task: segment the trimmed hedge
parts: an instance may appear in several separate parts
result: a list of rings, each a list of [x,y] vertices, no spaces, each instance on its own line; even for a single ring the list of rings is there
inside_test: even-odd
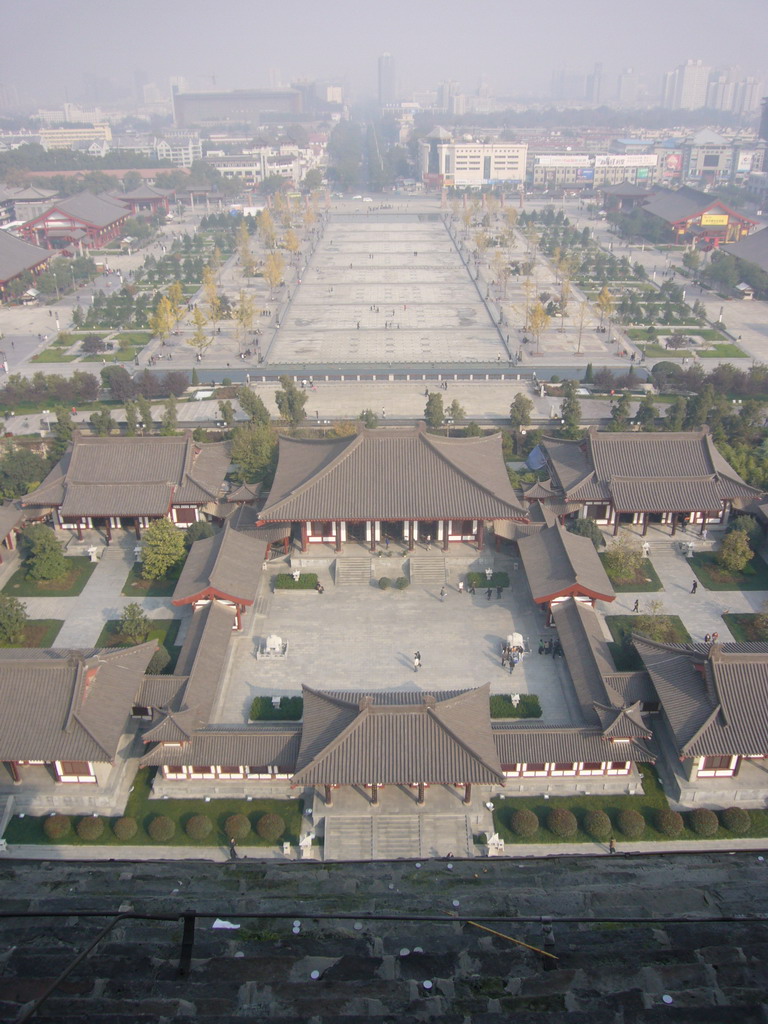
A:
[[[526,808],[522,808],[513,812],[510,821],[510,827],[512,832],[516,835],[527,838],[532,836],[539,830],[540,824],[538,817],[534,812]]]
[[[125,841],[132,839],[138,832],[138,824],[135,818],[128,816],[117,818],[112,827],[115,836],[120,840]]]
[[[392,581],[389,577],[383,576],[378,579],[378,585],[379,589],[384,590],[389,589],[392,585]]]
[[[407,589],[410,584],[409,580],[405,576],[401,576],[396,579],[394,584],[395,588],[399,590],[403,590]]]
[[[167,816],[157,815],[150,823],[147,830],[149,835],[154,841],[161,842],[165,842],[169,840],[174,836],[176,827],[175,822]]]
[[[575,836],[578,830],[578,823],[574,814],[566,808],[560,807],[553,807],[548,812],[546,822],[547,828],[555,835],[562,838],[569,838]]]
[[[752,821],[748,810],[738,807],[730,807],[720,812],[720,822],[723,827],[735,835],[744,835],[750,832]]]
[[[71,820],[69,816],[61,814],[54,814],[44,819],[43,825],[43,829],[47,837],[51,839],[59,839],[69,834],[71,830]]]
[[[534,694],[520,694],[520,699],[517,707],[513,706],[510,695],[500,694],[490,695],[490,714],[492,719],[518,718],[539,718],[543,715],[538,696]]]
[[[76,832],[81,839],[91,841],[99,839],[102,835],[104,831],[104,820],[100,817],[88,816],[80,819],[76,826]]]
[[[224,832],[228,839],[242,840],[246,838],[251,830],[250,822],[247,816],[243,814],[234,814],[227,818],[224,825]]]
[[[474,587],[477,589],[503,587],[509,587],[509,576],[507,572],[503,571],[499,571],[492,574],[489,582],[485,573],[475,572],[469,572],[467,575],[467,587]]]
[[[189,818],[184,827],[185,832],[187,836],[194,840],[202,840],[208,837],[214,828],[210,818],[205,815],[198,814]]]
[[[303,697],[281,697],[277,709],[273,704],[272,699],[268,697],[255,697],[252,702],[249,714],[250,720],[255,721],[259,720],[264,721],[296,721],[301,720],[303,713]]]
[[[153,655],[146,669],[146,674],[151,675],[162,674],[171,661],[171,655],[164,646],[160,646]]]
[[[645,819],[641,813],[632,809],[623,809],[619,811],[616,820],[617,826],[620,832],[628,839],[639,839],[645,831],[646,825]]]
[[[582,828],[585,833],[592,838],[599,841],[606,841],[611,835],[613,830],[610,818],[605,812],[599,809],[587,811],[582,822]]]
[[[261,816],[258,821],[256,827],[256,831],[260,837],[271,842],[275,842],[285,831],[285,823],[282,817],[273,813],[268,813]]]
[[[674,838],[680,835],[684,828],[684,821],[682,815],[678,812],[668,807],[659,809],[655,812],[654,819],[654,823],[657,830],[663,835],[670,838]]]
[[[279,573],[274,578],[273,585],[274,589],[300,590],[303,589],[315,589],[318,580],[317,573],[301,573],[298,580],[294,580],[292,573]]]
[[[719,826],[718,818],[714,811],[707,808],[696,808],[688,813],[688,824],[690,829],[699,836],[706,837],[712,837],[717,833]]]

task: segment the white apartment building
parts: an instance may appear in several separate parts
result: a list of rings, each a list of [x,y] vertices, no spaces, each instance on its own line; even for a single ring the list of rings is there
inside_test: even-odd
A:
[[[325,149],[317,146],[299,147],[294,144],[282,144],[253,148],[236,155],[228,155],[210,152],[205,157],[206,161],[218,170],[224,178],[242,180],[244,184],[254,187],[270,176],[277,175],[297,185],[302,181],[308,171],[312,169],[325,170]]]
[[[512,143],[451,142],[437,144],[438,172],[445,186],[467,187],[502,184],[518,185],[524,183],[527,157],[527,143]]]

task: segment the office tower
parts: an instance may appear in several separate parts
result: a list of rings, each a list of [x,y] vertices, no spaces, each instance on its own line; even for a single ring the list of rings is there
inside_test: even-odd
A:
[[[381,108],[395,104],[396,98],[395,63],[394,58],[390,53],[384,53],[378,59],[378,101]]]

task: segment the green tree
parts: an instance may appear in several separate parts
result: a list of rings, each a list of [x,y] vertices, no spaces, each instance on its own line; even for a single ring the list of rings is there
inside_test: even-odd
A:
[[[178,431],[177,401],[175,395],[170,395],[164,405],[164,409],[161,420],[161,434],[167,436],[172,436]]]
[[[316,168],[312,168],[307,171],[301,185],[307,191],[312,191],[322,187],[323,181],[322,172]]]
[[[138,603],[132,602],[124,608],[119,621],[119,631],[123,638],[134,644],[140,644],[146,641],[150,630],[150,620]]]
[[[701,253],[696,249],[692,249],[685,252],[682,257],[682,263],[685,268],[690,270],[695,273],[701,265]]]
[[[282,282],[285,270],[285,263],[282,254],[275,250],[268,253],[263,268],[263,276],[270,289],[270,301],[273,296],[274,289]]]
[[[25,629],[28,619],[25,604],[10,595],[0,594],[0,646],[12,646],[23,642],[25,634]]]
[[[142,395],[138,395],[136,400],[136,404],[141,423],[144,430],[151,431],[153,427],[153,420],[151,404],[147,398]]]
[[[215,271],[211,266],[207,266],[203,269],[202,282],[202,289],[205,301],[208,307],[207,320],[211,322],[215,327],[220,317],[221,309],[221,298],[219,294]]]
[[[236,467],[235,476],[244,483],[254,483],[258,481],[271,479],[276,465],[278,447],[276,434],[269,425],[252,423],[234,429],[231,445],[231,458]]]
[[[89,418],[95,432],[97,436],[108,436],[117,426],[116,420],[114,420],[108,407],[101,404],[91,414]]]
[[[243,218],[238,229],[237,239],[237,243],[241,266],[244,276],[251,277],[255,275],[256,263],[250,245],[250,237],[246,221]]]
[[[444,411],[442,395],[439,393],[430,393],[427,399],[424,415],[427,425],[432,429],[439,429],[443,424],[445,416]]]
[[[522,393],[518,393],[514,398],[510,406],[510,420],[513,428],[516,432],[527,426],[531,421],[534,406],[532,400],[526,395]]]
[[[34,580],[53,580],[62,578],[68,571],[67,560],[63,554],[62,547],[53,530],[42,524],[34,524],[24,529],[19,540],[24,559],[24,564],[27,576]]]
[[[611,421],[607,429],[615,432],[628,430],[630,426],[630,396],[629,392],[625,391],[611,403]]]
[[[298,388],[293,380],[289,376],[285,375],[278,378],[282,388],[274,394],[279,413],[289,424],[294,430],[305,418],[304,408],[308,397],[306,392]]]
[[[541,301],[537,300],[530,310],[528,318],[528,326],[536,341],[536,351],[539,352],[541,334],[546,330],[550,323],[551,319]]]
[[[680,396],[676,396],[669,405],[667,409],[667,415],[664,421],[665,426],[668,431],[675,432],[679,432],[683,429],[686,413],[686,401],[684,397]]]
[[[370,408],[367,408],[362,411],[358,419],[365,424],[366,429],[375,429],[378,425],[378,418]]]
[[[446,416],[456,424],[463,422],[466,416],[465,410],[461,405],[458,399],[454,399],[448,408]]]
[[[588,537],[593,543],[596,549],[605,546],[606,541],[597,523],[592,518],[579,518],[569,524],[568,529],[573,533],[580,536]]]
[[[74,424],[71,412],[63,406],[55,406],[53,410],[56,416],[56,423],[52,428],[53,442],[51,449],[51,455],[53,459],[58,459],[64,454],[72,439],[74,432]]]
[[[633,540],[623,535],[609,545],[603,558],[606,569],[612,578],[625,579],[634,579],[641,570],[643,560],[642,548]]]
[[[0,496],[5,499],[12,499],[20,497],[32,491],[42,482],[49,468],[48,461],[28,449],[7,447],[5,453],[0,461]]]
[[[754,553],[750,547],[748,533],[743,530],[735,530],[726,534],[716,557],[717,562],[727,570],[731,572],[742,572],[748,564],[754,557]]]
[[[641,401],[638,408],[636,419],[644,431],[653,431],[655,428],[656,420],[658,416],[658,410],[653,398],[653,394],[647,393]]]
[[[212,342],[214,338],[206,333],[206,328],[208,318],[201,308],[196,306],[191,316],[193,327],[192,334],[185,342],[195,349],[199,361]]]
[[[227,399],[228,400],[220,400],[218,404],[221,417],[225,425],[228,429],[232,427],[235,419],[235,411],[231,401]]]
[[[254,300],[241,289],[238,301],[234,308],[235,332],[239,348],[242,348],[243,344],[247,338],[247,332],[251,330],[255,314]]]
[[[149,327],[153,334],[163,340],[169,336],[176,322],[171,301],[167,296],[162,296],[159,300],[153,312],[149,318]]]
[[[614,307],[614,298],[605,284],[598,295],[596,301],[596,305],[600,313],[600,325],[602,326],[605,318],[609,317]]]
[[[215,531],[211,523],[207,521],[201,520],[190,525],[184,532],[184,541],[185,547],[188,551],[196,541],[212,537]]]
[[[171,569],[183,560],[185,552],[183,531],[166,518],[161,518],[154,521],[144,533],[142,540],[142,578],[147,579],[158,579],[166,576]]]
[[[139,419],[138,407],[136,402],[130,400],[125,402],[126,426],[126,434],[131,437],[136,436]]]
[[[582,436],[581,421],[581,404],[576,396],[577,386],[575,381],[566,381],[561,388],[564,396],[561,405],[562,435],[567,438],[576,439]]]
[[[270,415],[262,399],[249,386],[242,386],[237,393],[237,399],[243,412],[248,416],[252,424],[268,425],[270,422]]]

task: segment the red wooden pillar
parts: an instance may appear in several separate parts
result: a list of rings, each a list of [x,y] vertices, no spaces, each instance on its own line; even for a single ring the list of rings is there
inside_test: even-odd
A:
[[[335,541],[335,550],[338,554],[342,550],[341,533],[341,521],[335,521],[335,530],[336,534]]]
[[[135,517],[134,522],[134,529],[136,538],[139,539],[141,538],[141,529],[140,524],[139,517]]]
[[[375,521],[371,520],[370,523],[371,538],[370,541],[370,549],[371,553],[376,552],[376,528]]]
[[[301,551],[306,552],[308,548],[307,523],[302,521],[301,526]]]
[[[444,519],[442,523],[443,533],[442,550],[446,552],[449,550],[449,521]]]
[[[324,802],[327,807],[332,807],[333,803],[332,786],[327,784],[324,787]]]
[[[478,521],[477,534],[477,551],[483,551],[485,546],[484,541],[484,525],[482,521]]]
[[[111,541],[112,537],[110,521],[109,517],[105,517],[105,526],[107,542],[109,544]]]
[[[78,537],[79,541],[83,539],[82,528],[81,522],[79,519],[78,522],[76,530]]]
[[[643,523],[642,536],[646,536],[648,530],[649,522],[649,514],[644,512],[643,517]]]
[[[409,521],[408,551],[413,551],[415,544],[414,540],[415,526],[414,521]]]
[[[375,806],[378,805],[378,786],[377,782],[372,784],[372,789],[371,804]]]
[[[615,518],[613,534],[615,537],[618,533],[620,520],[620,513],[618,509],[614,509],[614,514]]]
[[[671,536],[674,537],[677,529],[677,525],[678,519],[677,514],[673,514],[671,520],[672,524],[671,531]]]
[[[465,794],[463,799],[463,803],[468,806],[471,802],[472,783],[465,783]]]
[[[17,783],[22,781],[21,774],[17,762],[12,761],[5,762],[7,766],[13,782]]]
[[[418,797],[417,802],[419,806],[424,806],[425,800],[425,784],[422,782],[418,782]]]

